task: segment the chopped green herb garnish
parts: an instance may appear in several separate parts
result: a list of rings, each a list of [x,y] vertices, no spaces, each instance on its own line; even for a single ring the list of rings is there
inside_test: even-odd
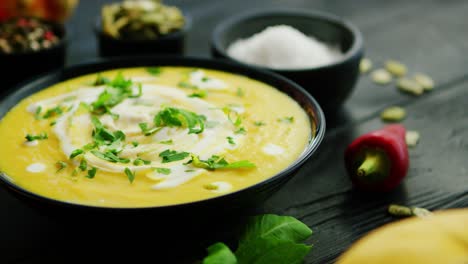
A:
[[[172,145],[173,144],[173,140],[171,139],[167,140],[158,142],[161,144]]]
[[[154,124],[158,127],[167,126],[172,127],[176,126],[181,127],[183,126],[189,128],[189,134],[193,133],[198,134],[204,131],[204,122],[206,118],[193,112],[184,109],[169,107],[167,107],[162,110],[158,112],[154,118]]]
[[[178,83],[178,87],[185,88],[194,89],[198,89],[198,87],[187,82],[182,81]]]
[[[161,174],[168,175],[171,173],[171,169],[167,168],[155,168],[156,172]]]
[[[136,147],[140,144],[136,141],[133,141],[131,142],[134,147]]]
[[[162,159],[162,163],[168,163],[170,162],[182,160],[189,156],[189,153],[187,152],[175,152],[177,151],[167,149],[159,154],[159,158],[160,156]]]
[[[98,86],[105,85],[110,83],[110,80],[106,77],[102,76],[101,73],[98,73],[96,79],[93,84],[94,86]]]
[[[93,116],[92,115],[91,120],[94,126],[94,129],[92,133],[92,136],[94,140],[94,147],[97,146],[107,146],[110,148],[120,148],[126,137],[124,133],[123,132],[119,130],[112,132],[105,128],[101,122],[97,117]]]
[[[88,174],[86,176],[87,178],[92,179],[94,178],[97,172],[97,168],[96,167],[92,167],[89,171],[88,169]]]
[[[104,92],[99,95],[96,101],[91,104],[92,112],[96,114],[100,115],[108,113],[111,114],[110,109],[116,105],[120,103],[127,98],[131,98],[140,97],[142,92],[141,83],[138,87],[138,93],[133,95],[133,82],[129,79],[125,79],[120,71],[115,78],[111,81],[106,84],[107,86]],[[119,117],[115,113],[112,118]]]
[[[200,90],[199,92],[195,92],[189,95],[188,96],[188,97],[193,98],[205,98],[207,96],[207,92],[204,90]]]
[[[35,119],[39,120],[40,118],[41,120],[40,112],[41,114],[42,108],[41,106],[38,106],[35,112]]]
[[[52,126],[56,125],[57,121],[56,120],[49,123],[51,124],[48,125]]]
[[[227,137],[228,143],[232,145],[236,145],[236,144],[233,138],[231,137]]]
[[[236,96],[237,95],[239,97],[243,97],[245,93],[244,92],[242,88],[238,87],[237,90]]]
[[[144,164],[147,165],[151,164],[151,161],[147,160],[144,160],[140,158],[138,158],[134,160],[133,164],[136,166],[140,166]]]
[[[244,127],[241,127],[234,132],[236,134],[246,134],[247,131],[246,131]]]
[[[221,109],[227,116],[230,122],[234,124],[234,126],[239,127],[242,123],[242,119],[241,117],[236,111],[232,110],[230,106],[226,106]]]
[[[31,142],[32,141],[37,140],[41,140],[48,139],[48,136],[46,132],[41,132],[40,134],[36,135],[27,134],[25,137],[27,141]]]
[[[145,136],[149,136],[161,130],[163,128],[161,127],[157,127],[149,128],[147,123],[139,123],[139,126],[142,131],[142,132]]]
[[[149,67],[145,69],[147,70],[147,72],[153,75],[160,75],[162,71],[160,67]]]
[[[292,115],[291,117],[287,117],[279,118],[277,120],[278,122],[287,123],[292,123],[294,122],[294,118]]]
[[[85,171],[87,168],[87,161],[83,158],[80,162],[79,166],[78,167],[81,171]]]
[[[105,150],[107,151],[103,152],[96,150],[91,150],[90,153],[99,158],[110,162],[117,163],[129,163],[130,161],[130,160],[126,158],[122,158],[118,157],[115,151],[109,150]]]
[[[79,155],[83,154],[84,152],[84,150],[80,149],[74,149],[76,150],[72,151],[72,153],[71,153],[69,158],[72,159]]]
[[[124,171],[128,178],[131,184],[134,181],[135,177],[135,173],[131,171],[127,166]]]
[[[50,118],[51,117],[55,117],[60,115],[63,114],[63,110],[60,106],[56,106],[56,107],[49,109],[48,109],[42,117],[44,119]]]
[[[254,124],[256,126],[264,126],[267,124],[261,121],[255,121]]]
[[[198,157],[192,154],[191,164],[196,167],[210,170],[221,169],[233,169],[250,168],[254,168],[257,166],[249,161],[245,160],[229,163],[223,157],[215,155],[211,156],[208,160],[202,160]]]
[[[57,168],[57,172],[61,171],[62,170],[67,167],[67,163],[62,161],[58,161],[56,164]]]
[[[189,170],[185,170],[185,172],[194,172],[196,170],[191,169],[187,169]]]

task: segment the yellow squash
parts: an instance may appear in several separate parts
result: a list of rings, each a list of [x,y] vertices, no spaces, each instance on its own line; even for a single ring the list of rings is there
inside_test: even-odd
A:
[[[357,242],[346,252],[339,259],[337,264],[365,264],[369,263],[376,264],[402,264],[406,263],[417,264],[460,264],[468,263],[468,209],[456,209],[443,211],[438,212],[431,216],[424,218],[413,218],[407,219],[386,225],[372,232]]]

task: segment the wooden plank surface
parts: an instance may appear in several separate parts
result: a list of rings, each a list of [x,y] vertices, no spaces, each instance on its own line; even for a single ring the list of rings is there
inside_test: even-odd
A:
[[[411,72],[420,71],[430,74],[438,83],[436,90],[419,98],[399,93],[393,85],[379,86],[372,83],[367,76],[362,76],[351,98],[337,115],[326,117],[329,127],[326,138],[316,155],[308,162],[292,180],[265,204],[264,212],[285,214],[298,217],[314,230],[311,241],[314,245],[312,252],[307,258],[306,263],[330,263],[354,241],[370,230],[393,220],[385,214],[386,205],[393,202],[439,209],[457,207],[468,207],[468,109],[468,36],[465,32],[468,25],[465,15],[468,11],[468,2],[460,0],[444,1],[385,1],[363,0],[344,1],[332,0],[250,0],[225,1],[213,0],[181,0],[169,2],[180,6],[191,14],[194,23],[188,39],[188,55],[209,57],[209,41],[215,25],[228,16],[244,10],[268,7],[289,7],[332,12],[349,20],[360,28],[365,38],[366,54],[378,65],[388,58],[398,59],[407,64]],[[362,194],[353,190],[343,168],[342,153],[347,144],[360,134],[383,126],[377,115],[385,107],[393,104],[401,104],[407,108],[409,116],[403,123],[410,129],[418,130],[421,134],[420,145],[410,150],[411,166],[410,171],[403,185],[390,194],[378,196]],[[67,243],[51,235],[60,232],[46,217],[19,202],[2,189],[0,193],[0,247],[2,263],[36,263],[44,258],[43,254],[55,243]],[[99,12],[99,6],[107,1],[83,1],[68,25],[71,35],[68,65],[96,59],[96,48],[92,26]]]

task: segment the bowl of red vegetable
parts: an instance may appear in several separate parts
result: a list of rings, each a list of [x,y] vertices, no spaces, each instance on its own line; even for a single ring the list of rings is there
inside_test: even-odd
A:
[[[66,47],[66,34],[64,26],[58,23],[30,17],[13,18],[0,22],[0,67],[3,71],[2,76],[3,85],[0,94],[15,85],[34,76],[47,71],[63,67],[65,63]]]

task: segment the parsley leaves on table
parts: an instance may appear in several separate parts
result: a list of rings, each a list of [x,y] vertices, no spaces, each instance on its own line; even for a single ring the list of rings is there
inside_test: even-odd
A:
[[[48,136],[46,132],[41,132],[40,134],[36,135],[27,134],[25,137],[25,139],[29,142],[37,140],[41,140],[48,139]]]
[[[225,264],[262,263],[288,264],[293,263],[301,263],[313,247],[302,243],[312,235],[312,230],[302,222],[292,217],[267,214],[251,218],[243,234],[240,239],[237,250],[233,253],[225,244],[218,242],[208,248],[208,256],[204,258],[202,264],[214,264],[221,263]]]

